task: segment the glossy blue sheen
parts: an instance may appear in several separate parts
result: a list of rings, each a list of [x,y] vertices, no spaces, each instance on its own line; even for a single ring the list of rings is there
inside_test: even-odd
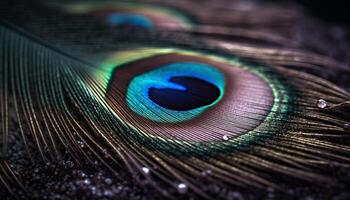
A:
[[[114,14],[109,14],[106,19],[108,23],[114,26],[127,25],[129,25],[141,27],[145,29],[149,29],[153,28],[153,24],[151,20],[147,17],[142,15],[133,14],[123,13],[112,13]]]
[[[189,120],[195,118],[212,105],[214,105],[221,99],[224,92],[224,87],[225,83],[223,74],[218,70],[206,64],[189,62],[179,62],[165,65],[134,77],[129,83],[126,94],[126,104],[135,113],[153,121],[167,123],[174,123]],[[209,105],[186,111],[171,110],[160,106],[151,100],[149,96],[149,88],[168,88],[185,91],[187,89],[181,85],[168,81],[173,77],[191,77],[203,80],[216,86],[220,91],[220,97],[215,101]]]

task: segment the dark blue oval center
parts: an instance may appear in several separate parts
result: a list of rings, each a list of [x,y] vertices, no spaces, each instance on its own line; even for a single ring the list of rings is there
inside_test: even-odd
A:
[[[181,90],[169,88],[149,88],[148,94],[150,99],[155,103],[165,108],[173,110],[182,111],[186,111],[209,105],[216,101],[220,95],[220,91],[218,87],[204,80],[193,77],[185,76],[177,76],[170,78],[170,82],[176,83],[186,88],[186,90]]]

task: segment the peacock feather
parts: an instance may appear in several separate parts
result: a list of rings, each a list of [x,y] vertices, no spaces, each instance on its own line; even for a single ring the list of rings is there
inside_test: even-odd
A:
[[[143,184],[143,180],[164,196],[174,198],[178,194],[167,188],[174,188],[181,194],[192,191],[201,198],[213,198],[212,194],[203,189],[204,184],[217,184],[225,187],[286,190],[285,180],[293,179],[315,184],[323,184],[336,181],[325,172],[331,164],[350,168],[350,148],[348,140],[350,94],[332,83],[313,74],[314,71],[337,69],[349,73],[349,68],[329,58],[302,50],[288,48],[283,44],[289,33],[270,35],[270,30],[282,30],[284,23],[299,19],[300,14],[288,15],[284,18],[274,19],[276,7],[263,10],[261,19],[252,16],[250,11],[226,8],[220,5],[204,7],[207,12],[198,9],[190,10],[195,1],[182,2],[158,1],[136,2],[97,2],[66,4],[51,3],[46,5],[48,9],[54,9],[59,13],[52,18],[48,17],[47,22],[62,15],[74,20],[64,22],[65,27],[79,26],[88,19],[97,23],[99,28],[94,34],[104,35],[90,41],[85,40],[88,34],[86,30],[77,28],[69,34],[66,28],[61,29],[37,19],[30,28],[20,28],[4,16],[0,24],[0,67],[1,145],[3,150],[0,158],[0,181],[11,194],[20,198],[32,197],[27,185],[23,185],[18,171],[8,156],[10,139],[14,133],[10,129],[11,114],[15,118],[21,140],[25,145],[28,159],[55,163],[67,154],[83,166],[97,161],[114,173],[117,168],[125,169],[137,183]],[[267,23],[282,25],[263,32],[259,25]],[[218,12],[232,13],[224,16],[216,16]],[[274,45],[258,44],[257,39]],[[249,19],[242,25],[243,15]],[[44,35],[54,30],[54,34]]]

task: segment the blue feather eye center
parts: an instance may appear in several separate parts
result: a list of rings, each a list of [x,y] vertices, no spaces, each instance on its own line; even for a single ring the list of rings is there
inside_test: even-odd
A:
[[[181,76],[174,76],[169,81],[183,86],[187,89],[183,90],[168,88],[160,88],[162,89],[154,88],[149,88],[149,96],[152,101],[163,107],[168,109],[182,111],[186,111],[194,109],[211,104],[220,96],[220,90],[214,85],[198,78]]]
[[[179,62],[177,63],[170,63],[134,77],[128,86],[126,94],[126,102],[129,109],[142,116],[153,121],[168,123],[172,123],[189,120],[199,115],[208,108],[216,104],[220,99],[224,91],[224,77],[221,72],[207,64],[191,62]]]
[[[153,28],[153,24],[151,20],[147,17],[143,15],[134,14],[124,13],[112,13],[108,15],[107,14],[106,20],[110,25],[117,26],[124,26],[122,25],[129,26],[127,25],[132,26],[140,27],[146,29],[151,29]]]

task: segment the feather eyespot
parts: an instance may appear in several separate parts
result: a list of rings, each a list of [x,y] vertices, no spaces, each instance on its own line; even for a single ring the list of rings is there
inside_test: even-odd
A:
[[[186,142],[204,147],[208,141],[213,143],[211,150],[230,148],[231,145],[235,146],[242,137],[261,137],[256,133],[263,131],[264,127],[271,118],[285,115],[286,107],[277,102],[283,99],[288,99],[288,95],[277,73],[271,72],[268,68],[252,66],[240,61],[234,57],[228,58],[207,54],[174,49],[148,49],[145,55],[139,50],[124,52],[128,59],[124,59],[122,52],[108,56],[107,61],[101,66],[106,72],[105,100],[114,114],[134,129],[140,132],[150,140],[146,146],[153,146],[153,144],[163,140]],[[217,142],[223,142],[229,145],[218,145]],[[202,148],[204,152],[209,148]]]
[[[86,3],[68,4],[60,7],[66,12],[77,15],[91,15],[100,19],[101,22],[111,27],[118,27],[122,26],[127,27],[134,27],[141,28],[145,30],[160,30],[158,29],[167,30],[173,30],[185,29],[192,26],[192,22],[188,17],[181,13],[174,10],[163,7],[152,5],[146,5],[142,4],[130,3],[112,2],[114,3],[96,4],[90,3]]]

